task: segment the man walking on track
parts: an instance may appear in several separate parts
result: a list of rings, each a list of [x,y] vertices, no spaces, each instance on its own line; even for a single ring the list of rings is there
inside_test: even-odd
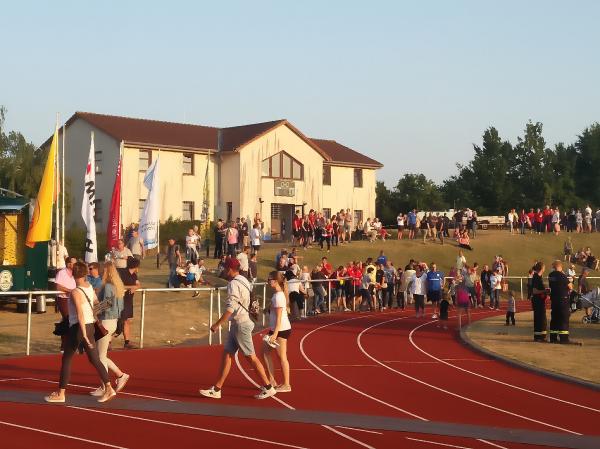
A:
[[[570,299],[570,292],[572,289],[572,285],[563,270],[562,261],[556,260],[553,264],[554,270],[548,276],[550,290],[551,302],[550,342],[566,344],[573,343],[569,339]]]
[[[233,357],[240,349],[258,374],[263,384],[260,393],[254,397],[258,399],[265,399],[276,394],[276,390],[270,383],[263,366],[256,356],[252,339],[252,332],[255,326],[249,315],[251,284],[239,273],[240,263],[236,258],[229,258],[225,264],[224,275],[229,281],[227,288],[227,303],[226,310],[216,323],[211,326],[210,331],[214,332],[227,321],[231,321],[231,327],[227,340],[224,345],[221,365],[218,380],[211,388],[204,390],[199,390],[200,394],[206,397],[217,399],[221,399],[221,389],[230,371]]]

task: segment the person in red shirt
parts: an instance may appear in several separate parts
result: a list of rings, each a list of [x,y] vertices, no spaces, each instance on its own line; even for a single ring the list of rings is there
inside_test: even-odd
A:
[[[543,212],[543,219],[542,232],[550,232],[551,230],[551,223],[552,217],[554,212],[553,211],[550,207],[549,205],[546,205]]]
[[[543,231],[543,224],[544,216],[542,211],[538,208],[536,213],[535,216],[535,229],[538,234],[541,234]]]
[[[527,212],[528,226],[529,228],[531,233],[533,233],[535,228],[535,219],[536,215],[533,208],[532,207],[528,213]]]
[[[302,224],[303,222],[299,209],[298,211],[297,209],[293,220],[293,233],[294,241],[296,245],[301,246],[303,242]]]

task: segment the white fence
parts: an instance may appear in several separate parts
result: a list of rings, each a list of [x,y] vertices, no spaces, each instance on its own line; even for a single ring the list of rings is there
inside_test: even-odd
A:
[[[141,295],[140,338],[139,346],[143,349],[144,345],[145,317],[147,293],[152,292],[209,292],[209,321],[208,325],[209,329],[213,325],[214,305],[216,298],[216,311],[218,316],[221,317],[221,302],[222,292],[226,290],[226,287],[201,287],[197,288],[150,288],[137,290]],[[27,297],[26,343],[25,354],[30,356],[32,319],[32,305],[35,297],[46,296],[56,296],[64,292],[47,290],[49,291],[18,291],[0,292],[0,297]],[[327,290],[327,305],[328,313],[331,313],[332,289],[331,283],[337,281],[333,279],[319,280],[299,281],[302,283],[328,283]],[[262,287],[262,325],[265,325],[266,317],[265,312],[266,306],[267,284],[263,282],[253,284],[253,289]],[[520,297],[524,300],[524,290],[528,277],[516,276],[508,276],[503,279],[511,281],[518,281],[520,288]],[[217,332],[218,339],[218,343],[222,345],[222,330],[220,327]],[[208,344],[212,346],[213,340],[213,333],[209,330],[208,335]],[[307,314],[308,301],[304,300],[304,314]],[[353,288],[354,296],[356,296],[356,287],[353,282]],[[352,300],[352,310],[355,311],[355,301]],[[590,277],[589,275],[588,279],[600,279],[600,277]],[[343,280],[352,280],[352,278],[343,278]],[[47,336],[52,339],[52,333]]]

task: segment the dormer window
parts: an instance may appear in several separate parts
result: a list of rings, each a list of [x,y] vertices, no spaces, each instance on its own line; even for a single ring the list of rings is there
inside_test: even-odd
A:
[[[282,151],[262,161],[261,172],[263,177],[277,178],[282,179],[286,179],[303,180],[303,165],[285,152]]]

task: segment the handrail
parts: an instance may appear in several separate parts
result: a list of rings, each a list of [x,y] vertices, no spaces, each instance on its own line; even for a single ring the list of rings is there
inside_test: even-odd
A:
[[[209,292],[209,328],[212,327],[214,310],[213,304],[215,299],[214,293],[216,292],[217,310],[220,317],[221,313],[221,292],[227,289],[226,285],[216,287],[165,288],[141,288],[135,291],[142,294],[140,328],[140,348],[143,348],[144,342],[145,318],[146,297],[147,293],[168,292]],[[34,296],[50,295],[55,296],[63,294],[65,292],[55,290],[26,290],[22,291],[14,291],[0,292],[0,297],[27,297],[27,316],[26,339],[26,355],[30,355],[32,306]],[[358,280],[352,277],[344,277],[344,278],[305,280],[297,280],[302,283],[328,283],[328,313],[331,313],[331,297],[332,283],[341,280]],[[262,287],[262,325],[265,326],[266,291],[267,282],[256,282],[251,284],[252,288],[258,287]],[[529,276],[505,276],[503,279],[520,281],[520,287],[521,299],[523,299],[523,281],[529,279]],[[208,332],[208,343],[212,346],[212,332]],[[222,332],[219,328],[219,344],[222,344]],[[304,303],[304,313],[306,316],[307,310],[307,300]],[[600,279],[600,276],[588,276],[588,279]],[[355,310],[355,302],[352,300],[353,310]],[[443,279],[452,279],[452,277],[447,276]],[[356,289],[356,285],[353,282],[353,288]]]

